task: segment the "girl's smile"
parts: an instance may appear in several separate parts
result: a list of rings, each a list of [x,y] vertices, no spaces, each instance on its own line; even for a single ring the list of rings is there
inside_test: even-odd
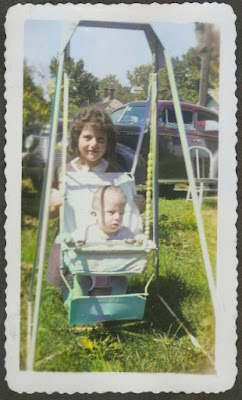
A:
[[[106,134],[102,132],[96,130],[94,126],[87,124],[83,129],[79,137],[78,142],[78,149],[80,154],[81,162],[84,165],[90,166],[94,166],[98,165],[106,151],[107,147],[107,141]]]

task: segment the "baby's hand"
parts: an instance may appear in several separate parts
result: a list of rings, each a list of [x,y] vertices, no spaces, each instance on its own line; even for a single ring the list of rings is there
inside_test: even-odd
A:
[[[136,242],[136,240],[132,238],[127,238],[129,239],[124,239],[124,242],[128,244],[135,244]]]
[[[146,247],[148,242],[146,235],[142,234],[144,233],[140,233],[136,235],[135,238],[138,244],[144,246],[142,247]]]
[[[134,202],[139,210],[141,214],[145,211],[145,205],[146,207],[145,201],[145,197],[141,194],[137,194],[135,195],[134,196]]]
[[[76,242],[75,240],[75,245],[76,247],[80,247],[84,245],[86,242],[85,240],[77,240]]]

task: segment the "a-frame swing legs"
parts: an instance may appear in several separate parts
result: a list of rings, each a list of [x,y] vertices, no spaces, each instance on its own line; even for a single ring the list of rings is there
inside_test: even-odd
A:
[[[58,69],[54,105],[53,110],[52,125],[51,123],[50,147],[48,157],[48,161],[45,174],[45,183],[43,201],[40,205],[44,212],[41,212],[42,217],[39,228],[41,233],[35,250],[38,251],[38,273],[37,280],[36,297],[34,311],[33,326],[31,338],[31,344],[27,362],[27,370],[33,370],[34,366],[34,360],[36,343],[38,324],[41,293],[43,272],[48,228],[50,195],[52,183],[55,149],[58,121],[58,117],[60,101],[61,87],[63,73],[64,53],[61,53],[60,57]]]
[[[203,223],[199,198],[197,191],[192,165],[191,159],[189,151],[185,129],[180,105],[174,74],[172,65],[171,60],[164,49],[164,55],[166,63],[169,81],[171,89],[174,106],[181,142],[187,174],[189,182],[189,185],[192,197],[195,215],[197,223],[202,252],[204,264],[205,268],[212,302],[214,310],[214,314],[216,315],[216,289],[213,275],[207,245]]]
[[[159,198],[159,182],[158,159],[158,151],[157,128],[157,113],[158,91],[158,73],[154,71],[152,75],[151,86],[151,120],[150,133],[151,137],[150,139],[152,159],[152,181],[153,203],[153,241],[156,245],[155,254],[155,260],[156,278],[158,278],[159,272],[159,250],[158,252],[159,244],[158,222],[159,212],[158,206]],[[155,54],[153,54],[153,69],[156,62],[155,58]]]

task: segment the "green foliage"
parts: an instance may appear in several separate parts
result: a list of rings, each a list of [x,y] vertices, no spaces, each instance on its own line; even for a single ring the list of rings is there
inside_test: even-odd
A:
[[[191,48],[179,59],[178,57],[172,58],[173,67],[175,76],[180,98],[181,101],[188,102],[195,104],[198,102],[199,98],[200,73],[201,67],[201,54],[199,48]],[[141,86],[144,90],[140,98],[145,99],[147,96],[149,81],[149,75],[153,67],[149,64],[147,65],[142,65],[135,68],[133,74],[129,71],[126,73],[131,85]],[[158,98],[164,100],[172,100],[172,96],[166,67],[163,67],[160,72],[159,79]],[[211,56],[209,80],[209,87],[214,88],[218,87],[219,77],[219,58],[218,53],[213,52]]]
[[[184,55],[183,55],[181,60],[177,57],[172,59],[175,76],[181,100],[193,103],[198,102],[200,74],[200,65],[201,61],[199,51],[196,49],[191,49]],[[149,65],[142,65],[136,68],[132,74],[129,70],[127,76],[131,84],[140,86],[144,89],[142,95],[143,99],[147,98],[149,82],[149,75],[152,70],[152,66],[148,64]],[[163,67],[160,72],[158,93],[159,99],[166,100],[171,100],[172,98],[168,76],[166,67]]]
[[[104,89],[106,88],[110,89],[114,89],[114,97],[124,104],[131,101],[135,98],[134,97],[130,92],[130,88],[126,86],[122,86],[122,85],[115,75],[111,74],[109,74],[104,78],[99,81],[99,95],[100,99],[104,97]]]
[[[184,56],[180,59],[176,57],[172,59],[173,66],[175,77],[180,99],[181,101],[188,102],[195,104],[198,102],[199,98],[200,69],[201,65],[201,59],[199,51],[195,48],[191,48]],[[160,99],[171,100],[172,96],[169,83],[167,71],[166,67],[162,67],[160,75],[159,96]]]
[[[199,98],[200,71],[201,67],[201,58],[199,50],[196,48],[192,48],[184,55],[183,55],[181,60],[177,57],[173,59],[174,71],[177,83],[179,93],[181,100],[185,102],[189,102],[195,104],[198,102]]]
[[[79,61],[75,62],[73,58],[69,57],[65,61],[64,67],[68,74],[69,78],[69,109],[70,115],[75,114],[80,107],[86,106],[97,101],[98,99],[97,95],[98,83],[98,79],[93,75],[85,70],[83,61],[81,58]],[[50,64],[50,72],[52,79],[55,78],[57,70],[57,58],[53,57]],[[53,96],[53,89],[50,88],[50,96]]]
[[[50,107],[48,102],[44,98],[43,93],[43,89],[39,86],[34,83],[33,74],[31,67],[27,63],[24,59],[24,74],[23,97],[23,132],[25,137],[29,134],[32,126],[37,125],[41,125],[48,121],[50,117]]]
[[[159,78],[158,97],[159,99],[166,100],[171,100],[172,98],[170,86],[169,82],[168,75],[166,67],[163,67],[160,71]]]

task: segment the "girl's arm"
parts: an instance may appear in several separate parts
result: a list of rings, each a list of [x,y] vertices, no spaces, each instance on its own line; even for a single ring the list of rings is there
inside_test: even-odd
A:
[[[59,215],[59,209],[62,204],[62,198],[60,193],[59,190],[55,189],[52,188],[50,198],[50,203],[49,212],[50,218],[57,218]]]
[[[60,170],[60,168],[56,168],[54,172],[53,182],[53,186],[51,190],[50,201],[49,212],[49,216],[51,219],[56,218],[59,216],[59,209],[63,202],[63,200],[59,190]],[[67,168],[70,168],[70,164],[67,164]]]

